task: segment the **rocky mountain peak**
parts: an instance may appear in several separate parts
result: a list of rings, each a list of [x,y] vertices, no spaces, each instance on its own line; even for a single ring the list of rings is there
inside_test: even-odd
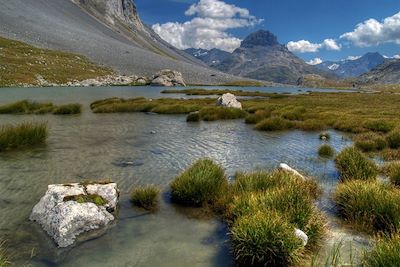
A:
[[[275,35],[269,31],[265,30],[259,30],[249,35],[242,41],[241,46],[243,48],[251,48],[257,46],[274,46],[279,45],[276,35]]]

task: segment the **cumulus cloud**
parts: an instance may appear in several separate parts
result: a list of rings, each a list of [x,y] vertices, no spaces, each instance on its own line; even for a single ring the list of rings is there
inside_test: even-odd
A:
[[[392,16],[385,18],[380,22],[372,18],[365,21],[357,25],[352,32],[347,32],[339,37],[350,41],[355,45],[361,47],[365,47],[374,46],[390,42],[400,44],[400,12]]]
[[[323,62],[322,59],[318,58],[313,58],[315,59],[311,59],[311,60],[306,62],[307,64],[312,65],[317,65],[322,63]]]
[[[332,50],[338,51],[341,50],[341,45],[337,43],[334,39],[326,39],[321,43],[310,43],[312,42],[306,40],[294,41],[290,41],[287,45],[288,49],[293,52],[305,53],[308,52],[317,52],[321,49]]]
[[[196,48],[210,49],[217,48],[230,52],[240,46],[241,40],[229,34],[227,30],[236,28],[240,28],[253,26],[262,22],[262,20],[258,19],[250,14],[249,10],[232,5],[219,0],[200,0],[198,3],[191,5],[185,13],[186,16],[194,16],[191,20],[183,23],[175,22],[170,22],[162,24],[156,24],[152,26],[153,30],[162,38],[179,49]]]

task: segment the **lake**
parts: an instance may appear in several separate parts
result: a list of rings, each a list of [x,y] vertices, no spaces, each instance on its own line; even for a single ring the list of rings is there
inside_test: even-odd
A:
[[[27,150],[0,154],[0,238],[7,239],[7,246],[14,256],[16,265],[44,266],[233,266],[226,226],[216,218],[208,218],[197,214],[196,210],[177,207],[169,202],[169,182],[198,158],[210,157],[223,166],[231,180],[236,172],[262,168],[273,169],[283,161],[298,170],[317,179],[324,188],[324,194],[318,205],[330,216],[333,233],[343,233],[352,240],[360,238],[338,224],[332,216],[333,205],[329,199],[331,189],[336,185],[338,177],[333,161],[319,158],[317,152],[323,141],[319,140],[319,132],[294,131],[271,133],[256,131],[242,120],[192,123],[187,124],[185,115],[160,115],[140,113],[120,114],[93,114],[88,106],[93,101],[109,97],[180,97],[184,95],[163,95],[159,92],[165,88],[147,87],[90,87],[86,88],[0,88],[0,104],[26,99],[38,101],[51,101],[56,104],[76,102],[84,106],[82,114],[70,116],[38,115],[0,115],[0,125],[28,121],[47,121],[50,128],[50,135],[46,146]],[[75,182],[108,178],[117,182],[121,191],[120,205],[116,221],[103,235],[85,242],[78,242],[71,248],[57,249],[51,239],[35,224],[28,220],[32,208],[44,194],[48,184]],[[164,189],[160,209],[155,213],[148,213],[132,207],[129,201],[129,192],[135,185],[154,184]],[[351,143],[349,137],[336,131],[330,131],[331,137],[330,143],[338,152]],[[286,88],[239,88],[243,90],[285,93],[305,93],[309,89]],[[327,91],[323,89],[311,89],[317,91]]]

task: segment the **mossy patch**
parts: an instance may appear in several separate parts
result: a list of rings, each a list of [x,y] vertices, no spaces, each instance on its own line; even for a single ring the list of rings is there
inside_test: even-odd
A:
[[[103,206],[107,204],[109,202],[98,194],[86,194],[88,195],[80,194],[82,195],[78,195],[68,196],[64,197],[63,201],[65,202],[70,201],[76,201],[76,202],[81,204],[86,203],[93,203],[97,205],[98,206]]]

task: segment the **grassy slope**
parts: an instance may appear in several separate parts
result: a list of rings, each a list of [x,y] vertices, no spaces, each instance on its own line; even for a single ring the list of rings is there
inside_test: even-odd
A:
[[[0,87],[26,84],[39,85],[37,77],[39,75],[50,83],[55,83],[60,84],[75,80],[83,80],[111,74],[111,70],[107,68],[98,66],[82,56],[75,54],[49,50],[36,48],[24,43],[0,37]]]

